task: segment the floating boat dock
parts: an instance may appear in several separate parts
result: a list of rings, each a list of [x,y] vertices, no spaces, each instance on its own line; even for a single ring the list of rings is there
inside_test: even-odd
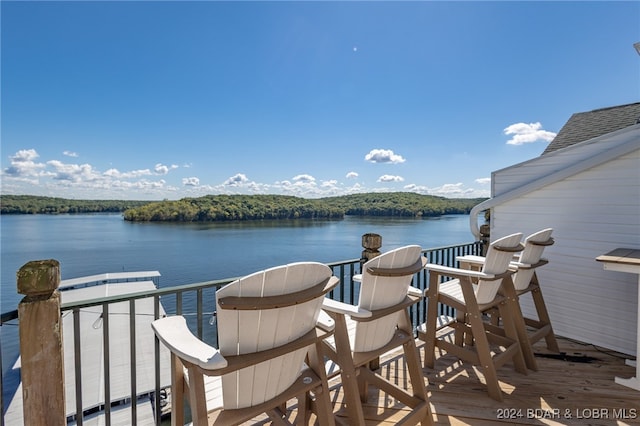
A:
[[[108,313],[109,318],[106,322],[101,307],[80,308],[79,332],[74,333],[74,314],[70,311],[62,312],[66,395],[66,414],[68,424],[76,424],[78,406],[82,407],[84,425],[105,425],[105,380],[110,382],[109,404],[112,425],[131,425],[131,384],[133,379],[137,388],[136,413],[137,425],[155,425],[151,396],[155,388],[154,336],[150,324],[154,319],[154,305],[152,297],[135,301],[135,366],[131,369],[130,321],[129,317],[130,307],[129,302],[121,302],[110,305]],[[158,287],[159,271],[145,271],[101,274],[60,281],[61,304],[66,304],[113,296],[152,291]],[[20,383],[5,412],[5,425],[23,425],[23,407],[22,386]],[[79,361],[82,387],[80,404],[76,404],[76,351],[74,347],[74,336],[79,336],[81,349]],[[161,387],[170,387],[170,372],[160,373]],[[161,346],[160,353],[162,365],[168,365],[169,352]],[[104,326],[108,327],[108,353],[106,357]],[[21,361],[19,357],[12,370],[19,375]],[[105,358],[109,366],[108,370],[104,369]],[[160,305],[160,316],[166,314]]]

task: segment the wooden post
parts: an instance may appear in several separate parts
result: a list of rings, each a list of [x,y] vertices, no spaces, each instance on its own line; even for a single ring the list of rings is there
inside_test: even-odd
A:
[[[60,297],[57,289],[60,282],[60,271],[59,262],[55,260],[40,260],[26,263],[17,273],[17,292],[26,295],[18,305],[22,387],[23,397],[23,419],[25,425],[66,425],[64,370],[64,360],[62,336],[62,322],[60,312]]]
[[[484,224],[482,225],[481,225],[479,230],[480,236],[480,240],[483,244],[482,248],[483,252],[482,251],[482,256],[486,256],[486,253],[490,244],[490,228],[489,224]]]
[[[379,234],[371,233],[367,233],[362,236],[362,245],[364,249],[361,259],[360,263],[361,267],[361,271],[363,270],[362,266],[368,261],[380,255],[381,253],[379,249],[382,247],[382,238]],[[380,362],[379,358],[376,358],[369,362],[369,369],[373,371],[377,370],[379,368]]]
[[[382,238],[379,234],[371,233],[367,233],[362,236],[362,247],[365,249],[362,253],[361,260],[360,262],[361,266],[369,260],[380,255],[382,253],[378,250],[382,247]]]

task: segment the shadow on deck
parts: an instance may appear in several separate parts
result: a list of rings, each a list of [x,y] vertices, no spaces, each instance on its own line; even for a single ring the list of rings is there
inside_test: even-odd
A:
[[[529,371],[528,375],[518,374],[509,363],[498,370],[501,387],[504,393],[504,402],[498,402],[488,396],[481,371],[472,366],[464,365],[454,357],[443,353],[439,354],[435,369],[423,369],[426,380],[435,423],[445,425],[556,425],[627,425],[640,424],[640,393],[613,382],[615,376],[631,377],[635,368],[625,365],[623,354],[601,350],[591,345],[558,338],[562,356],[548,352],[542,340],[533,347],[538,361],[538,371]],[[370,388],[369,398],[364,408],[366,425],[395,425],[403,415],[404,406],[377,389]],[[393,379],[400,386],[406,386],[408,381],[405,360],[396,352],[387,354],[381,361],[382,374]],[[339,423],[349,424],[342,402],[342,387],[338,379],[331,383],[334,412]],[[424,343],[418,340],[417,344],[422,358],[424,358]],[[256,424],[270,424],[264,421]],[[295,410],[289,414],[295,416]]]

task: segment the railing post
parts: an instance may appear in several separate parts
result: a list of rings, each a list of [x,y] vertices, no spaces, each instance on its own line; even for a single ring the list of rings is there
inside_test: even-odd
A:
[[[18,305],[22,387],[23,397],[23,419],[25,425],[66,425],[63,342],[62,341],[62,324],[60,312],[60,297],[57,289],[60,282],[60,271],[59,262],[55,260],[40,260],[26,263],[17,273],[17,292],[26,295]]]
[[[481,225],[479,230],[480,234],[480,240],[482,243],[482,256],[486,256],[487,249],[490,243],[490,227],[488,224],[485,224]]]
[[[362,236],[362,247],[364,248],[360,262],[361,269],[364,273],[362,266],[368,261],[380,255],[381,253],[379,249],[382,247],[382,239],[381,235],[373,233],[367,233]],[[379,368],[380,361],[379,357],[374,359],[369,362],[369,367],[373,372]]]
[[[362,265],[368,261],[380,255],[382,253],[378,250],[382,247],[382,238],[379,234],[371,233],[367,233],[362,236],[362,246],[364,249],[362,252],[360,264]]]

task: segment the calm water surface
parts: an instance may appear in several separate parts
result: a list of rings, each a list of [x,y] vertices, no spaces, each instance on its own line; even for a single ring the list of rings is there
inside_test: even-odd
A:
[[[424,249],[473,242],[467,215],[454,215],[428,219],[359,218],[348,217],[342,220],[315,220],[272,221],[199,224],[133,223],[124,221],[120,214],[93,214],[85,215],[0,215],[0,273],[0,308],[2,312],[14,310],[22,296],[16,293],[16,271],[29,260],[55,259],[60,262],[62,279],[109,272],[157,270],[161,273],[160,288],[240,276],[266,268],[296,261],[334,262],[360,258],[362,251],[361,238],[364,233],[379,233],[382,237],[382,252],[408,244],[420,244]],[[17,326],[10,324],[1,328],[2,338],[2,368],[4,374],[17,359]]]
[[[62,279],[102,273],[144,270],[157,270],[161,272],[160,286],[165,287],[244,275],[265,268],[295,261],[310,261],[330,262],[359,258],[362,252],[361,235],[372,232],[382,235],[382,252],[407,244],[417,244],[429,248],[474,241],[469,229],[468,215],[453,215],[430,219],[354,218],[333,221],[325,220],[268,221],[203,224],[132,223],[124,221],[120,214],[96,214],[88,215],[0,215],[1,251],[1,311],[14,310],[21,296],[16,293],[16,272],[27,261],[41,259],[55,259],[60,262]]]

